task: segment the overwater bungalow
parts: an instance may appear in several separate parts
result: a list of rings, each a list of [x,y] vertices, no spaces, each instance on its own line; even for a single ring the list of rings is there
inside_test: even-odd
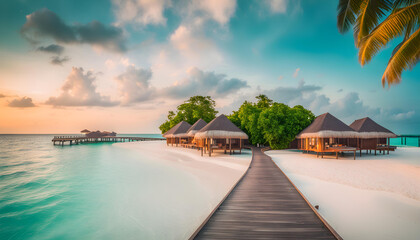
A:
[[[339,153],[349,152],[353,152],[355,160],[355,155],[357,148],[350,146],[350,139],[354,139],[358,137],[358,133],[347,125],[329,113],[325,113],[317,117],[312,124],[299,133],[296,137],[298,140],[298,149],[302,150],[305,152],[314,152],[323,157],[325,153],[335,153],[337,159]]]
[[[206,123],[203,119],[199,119],[188,129],[186,133],[176,135],[181,137],[181,145],[186,146],[184,147],[189,147],[194,148],[198,146],[194,140],[194,137],[197,132],[207,125],[207,121]]]
[[[90,133],[90,131],[86,129],[82,130],[81,133],[85,135],[89,133]]]
[[[361,154],[362,150],[366,150],[366,152],[374,150],[376,156],[377,149],[385,154],[386,150],[389,155],[389,151],[394,151],[396,147],[390,146],[388,139],[398,137],[393,132],[380,125],[368,117],[356,120],[349,126],[353,129],[358,133],[358,138],[350,140],[350,145],[359,149]]]
[[[177,147],[181,142],[181,139],[185,139],[182,134],[186,133],[191,126],[190,124],[184,121],[182,121],[176,125],[162,135],[167,141],[167,145],[171,144],[173,147],[174,143]]]
[[[113,132],[104,131],[102,132],[98,130],[96,131],[92,131],[92,132],[90,131],[84,134],[88,138],[96,138],[109,137],[113,137],[117,135],[117,133]]]
[[[238,149],[240,154],[243,147],[244,140],[249,138],[246,133],[245,133],[229,120],[226,116],[222,114],[214,119],[204,127],[195,134],[194,139],[197,143],[201,150],[201,154],[208,152],[210,157],[214,150],[222,150],[226,154],[228,150],[230,154],[234,153]]]

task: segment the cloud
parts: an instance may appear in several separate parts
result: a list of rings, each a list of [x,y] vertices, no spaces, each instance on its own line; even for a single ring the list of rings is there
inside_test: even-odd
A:
[[[275,14],[278,13],[286,13],[287,8],[288,4],[288,1],[286,0],[265,0],[265,3],[271,12]]]
[[[399,121],[408,119],[412,118],[415,114],[415,112],[413,109],[412,111],[396,113],[392,114],[392,116],[391,116],[393,120]]]
[[[0,94],[0,98],[3,98],[8,97],[6,95],[2,94]]]
[[[228,22],[235,12],[236,8],[236,0],[200,0],[196,1],[192,1],[191,10],[191,14],[195,14],[195,12],[199,12],[203,13],[206,18],[212,19],[222,25],[224,25]]]
[[[269,90],[262,91],[264,95],[265,94],[270,97],[274,100],[279,102],[288,103],[299,100],[300,101],[304,99],[306,93],[307,94],[311,94],[322,89],[320,86],[312,85],[306,85],[305,81],[300,81],[297,87],[279,87]]]
[[[43,46],[38,47],[37,50],[42,52],[51,53],[59,55],[64,51],[64,47],[61,46],[56,44],[52,44],[45,47]]]
[[[214,47],[211,42],[193,31],[191,28],[184,25],[180,25],[170,37],[170,40],[174,47],[180,51],[183,52],[190,54],[198,53],[209,49],[213,47]]]
[[[99,106],[108,107],[117,105],[118,103],[110,100],[110,97],[102,95],[96,91],[96,87],[95,82],[96,78],[91,71],[84,72],[83,68],[79,68],[73,67],[71,72],[61,88],[61,94],[57,97],[50,97],[46,102],[46,104],[57,106]]]
[[[62,57],[62,58],[58,56],[54,56],[52,57],[51,58],[51,59],[50,63],[54,65],[60,65],[60,66],[64,63],[70,60],[70,58],[66,56]]]
[[[280,81],[285,77],[281,75],[280,75],[278,78],[279,82]]]
[[[22,108],[35,107],[35,104],[33,103],[31,98],[27,97],[21,97],[23,98],[18,98],[11,101],[8,105],[9,107]]]
[[[125,45],[125,38],[123,37],[123,33],[122,29],[117,27],[111,26],[106,26],[98,21],[93,21],[85,25],[79,24],[74,27],[78,35],[79,43],[87,43],[99,47],[113,51],[118,52],[125,52],[127,49]]]
[[[267,16],[267,12],[272,15],[280,14],[295,15],[300,13],[304,11],[303,10],[301,6],[301,0],[261,0],[257,2],[260,3],[260,16],[264,16],[263,17]]]
[[[123,30],[121,28],[113,26],[107,26],[97,21],[93,21],[87,24],[81,24],[79,23],[71,25],[66,24],[58,15],[48,9],[44,8],[26,16],[26,21],[21,30],[22,36],[34,44],[38,44],[40,39],[47,38],[53,38],[56,42],[66,44],[81,44],[86,43],[99,48],[117,52],[123,52],[127,50],[126,45],[126,40],[123,34]]]
[[[55,13],[45,8],[44,8],[26,16],[26,22],[21,29],[21,33],[29,40],[33,41],[36,36],[45,36],[50,37],[54,39],[59,42],[66,43],[72,43],[77,41],[76,33],[75,33],[73,28],[64,23]]]
[[[300,70],[300,68],[297,68],[294,73],[293,76],[295,78],[297,78]]]
[[[188,77],[182,81],[176,82],[173,86],[169,87],[163,89],[162,94],[169,97],[178,98],[184,98],[188,96],[197,95],[209,95],[216,98],[219,97],[224,97],[231,94],[235,93],[244,88],[249,87],[246,81],[241,80],[234,78],[228,79],[225,74],[217,74],[213,72],[205,72],[197,68],[192,68],[187,71]]]
[[[166,25],[166,19],[164,16],[164,10],[171,5],[171,2],[167,0],[111,0],[114,7],[114,14],[120,23],[137,23],[143,25],[153,24],[154,25]]]
[[[344,89],[340,89],[336,91],[339,93],[344,91],[342,90]]]
[[[327,95],[319,93],[323,87],[315,85],[307,85],[304,80],[301,80],[297,87],[280,87],[270,90],[266,90],[262,92],[275,101],[284,103],[292,106],[297,105],[301,105],[311,110],[316,115],[323,114],[321,113],[329,112],[334,115],[345,121],[352,121],[358,118],[369,116],[377,116],[382,113],[380,108],[372,108],[364,104],[364,102],[360,99],[359,94],[355,92],[351,92],[340,98],[332,101]]]
[[[116,77],[115,80],[117,81],[119,90],[121,97],[121,104],[126,105],[137,102],[142,102],[151,99],[154,95],[155,91],[150,85],[150,80],[152,76],[152,71],[149,69],[145,69],[137,68],[134,66],[128,66],[125,72]]]
[[[166,17],[164,15],[166,9],[173,8],[175,9],[174,13],[180,14],[184,22],[196,23],[205,20],[213,20],[221,25],[225,25],[235,13],[236,7],[236,0],[200,0],[182,1],[160,0],[111,0],[114,8],[114,15],[116,16],[118,23],[122,24],[131,23],[136,23],[144,26],[149,25],[165,25],[167,21]]]

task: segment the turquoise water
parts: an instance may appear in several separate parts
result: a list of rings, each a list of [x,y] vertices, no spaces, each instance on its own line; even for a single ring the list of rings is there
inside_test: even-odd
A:
[[[52,135],[0,135],[0,239],[150,239],[174,238],[162,232],[156,232],[156,229],[164,229],[170,233],[172,224],[175,228],[178,226],[158,216],[168,216],[181,221],[183,216],[176,212],[172,213],[166,207],[157,206],[160,200],[173,196],[174,186],[186,186],[193,181],[188,176],[168,167],[155,163],[150,159],[132,151],[114,146],[110,143],[98,143],[67,146],[55,146],[51,143]],[[201,194],[198,185],[193,193]]]
[[[405,140],[401,141],[401,138],[397,137],[398,138],[391,138],[390,140],[390,144],[396,146],[407,146],[420,147],[419,144],[420,143],[417,137],[407,137],[405,143]]]

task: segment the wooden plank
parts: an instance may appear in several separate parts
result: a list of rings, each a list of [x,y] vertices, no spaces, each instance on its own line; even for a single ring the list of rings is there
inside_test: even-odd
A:
[[[249,169],[246,174],[198,233],[197,235],[192,237],[196,239],[341,239],[337,233],[336,235],[327,227],[330,227],[314,211],[306,200],[271,159],[267,156],[259,149],[253,148],[253,159]]]

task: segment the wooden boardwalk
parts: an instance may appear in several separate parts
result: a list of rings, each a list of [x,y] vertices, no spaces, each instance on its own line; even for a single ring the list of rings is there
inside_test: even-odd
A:
[[[195,237],[195,239],[341,239],[339,235],[320,217],[295,188],[294,186],[272,160],[259,149],[254,148],[251,166],[247,173]]]

